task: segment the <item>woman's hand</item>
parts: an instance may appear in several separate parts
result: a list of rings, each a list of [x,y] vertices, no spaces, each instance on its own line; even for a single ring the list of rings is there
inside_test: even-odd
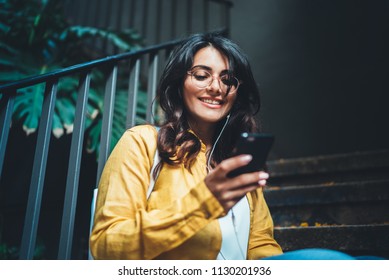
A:
[[[234,169],[247,165],[252,159],[251,155],[241,155],[230,158],[223,161],[205,177],[204,181],[210,190],[218,200],[225,210],[227,212],[247,193],[255,190],[260,187],[264,187],[269,176],[267,172],[261,171],[243,174],[232,178],[227,177],[227,174]]]

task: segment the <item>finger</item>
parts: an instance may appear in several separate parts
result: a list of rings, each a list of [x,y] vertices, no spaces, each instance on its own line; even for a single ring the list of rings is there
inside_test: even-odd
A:
[[[253,172],[251,173],[246,173],[232,178],[227,182],[225,187],[228,189],[233,189],[240,188],[251,185],[265,185],[268,177],[268,174],[264,172]]]
[[[234,201],[241,198],[247,194],[247,193],[255,190],[261,186],[258,183],[254,184],[243,186],[239,188],[231,189],[220,194],[220,200],[224,201],[225,202],[230,201]]]
[[[249,192],[255,191],[257,189],[261,187],[257,183],[256,185],[252,185],[229,191],[229,192],[224,193],[221,200],[220,201],[224,209],[227,211],[231,208],[239,201]]]
[[[269,174],[265,172],[260,172],[259,177],[259,185],[263,187],[266,186],[267,182],[268,177],[269,179]]]
[[[269,174],[267,172],[261,171],[259,173],[259,179],[261,180],[265,180],[269,178]]]
[[[260,185],[258,184],[254,184],[252,185],[246,186],[239,189],[236,189],[232,191],[232,194],[231,194],[234,199],[239,201],[240,199],[246,195],[246,194],[256,190],[256,189],[260,188]]]
[[[229,172],[238,168],[246,165],[252,160],[252,156],[248,154],[244,154],[238,156],[232,157],[222,161],[216,168],[218,173],[219,172],[224,176],[228,174]]]
[[[267,180],[261,180],[258,182],[260,186],[266,186],[267,182]]]

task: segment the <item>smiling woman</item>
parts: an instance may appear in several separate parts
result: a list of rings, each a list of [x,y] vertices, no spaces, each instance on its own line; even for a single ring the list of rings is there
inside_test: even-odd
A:
[[[266,172],[260,171],[244,174],[231,178],[226,175],[231,171],[247,164],[252,160],[250,155],[231,156],[241,133],[259,131],[254,116],[259,110],[259,92],[252,75],[248,59],[236,44],[218,34],[192,35],[173,51],[160,79],[157,95],[161,107],[165,115],[165,121],[158,131],[151,125],[136,126],[126,131],[111,154],[104,169],[99,186],[94,225],[90,241],[92,254],[97,259],[257,259],[281,254],[282,250],[273,237],[273,223],[262,191],[268,177]],[[154,165],[154,156],[158,152],[159,160],[154,173],[150,175]],[[146,194],[153,179],[155,183],[150,196]]]
[[[201,138],[208,149],[212,146],[213,133],[215,132],[215,127],[219,121],[225,118],[230,111],[236,99],[236,90],[231,92],[231,87],[227,86],[223,81],[229,78],[228,71],[229,67],[227,58],[214,47],[210,46],[201,49],[195,55],[192,70],[189,72],[192,73],[185,78],[183,89],[183,98],[184,104],[187,109],[187,116],[189,125],[192,130],[203,136]]]

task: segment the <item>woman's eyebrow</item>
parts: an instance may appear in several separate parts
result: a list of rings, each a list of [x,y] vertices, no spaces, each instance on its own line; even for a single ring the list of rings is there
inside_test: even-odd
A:
[[[208,66],[204,65],[196,65],[191,68],[192,69],[198,69],[198,68],[210,71],[212,71],[212,68]]]
[[[212,68],[208,66],[204,65],[196,65],[192,67],[191,70],[198,69],[198,68],[206,70],[212,72]],[[228,71],[230,70],[226,69],[220,72],[222,73],[219,74],[224,74],[228,73]]]

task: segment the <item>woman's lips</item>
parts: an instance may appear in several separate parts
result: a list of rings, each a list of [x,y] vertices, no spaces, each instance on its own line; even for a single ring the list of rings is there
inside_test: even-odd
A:
[[[224,103],[220,100],[218,100],[206,98],[200,98],[200,102],[201,100],[204,104],[205,103],[209,105],[220,106]]]

